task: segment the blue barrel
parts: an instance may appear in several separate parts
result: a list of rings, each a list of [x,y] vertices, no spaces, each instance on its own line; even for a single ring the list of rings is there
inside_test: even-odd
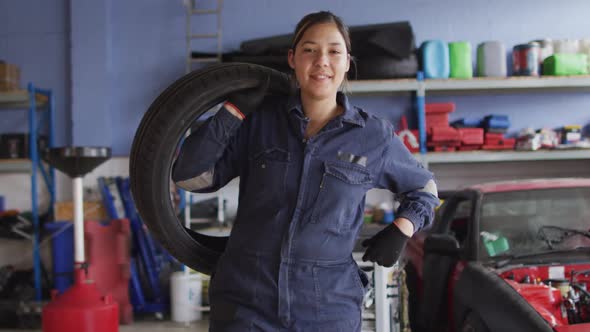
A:
[[[54,289],[57,289],[59,294],[63,293],[67,289],[73,284],[74,252],[74,228],[72,222],[63,221],[59,222],[45,223],[45,229],[51,232],[52,240],[52,258],[53,262],[52,267],[53,271]]]

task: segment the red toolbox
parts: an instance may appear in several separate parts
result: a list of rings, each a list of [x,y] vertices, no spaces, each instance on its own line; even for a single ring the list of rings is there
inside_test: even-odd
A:
[[[425,109],[427,114],[430,113],[434,114],[435,113],[450,113],[455,111],[455,103],[450,102],[448,103],[426,103],[425,105]]]
[[[472,145],[484,145],[484,132],[483,128],[460,128],[456,130],[458,130],[461,138],[461,146]]]
[[[486,143],[482,148],[482,149],[487,150],[510,150],[514,149],[516,139],[512,138],[503,138],[503,139],[495,143],[490,143],[486,142]]]
[[[448,114],[455,111],[455,103],[427,103],[425,106],[426,128],[437,127],[448,127],[449,123],[449,118]]]
[[[485,144],[488,145],[494,145],[504,140],[504,134],[500,133],[492,133],[486,132],[485,135]]]
[[[431,147],[431,151],[436,152],[453,152],[457,150],[457,147],[453,146],[449,146],[444,145],[440,146],[433,146]]]
[[[433,142],[433,145],[454,145],[459,146],[461,143],[461,138],[460,134],[456,129],[452,127],[447,126],[445,127],[432,127],[428,129],[428,138],[429,144]]]
[[[482,147],[482,145],[462,145],[457,149],[460,151],[471,151],[480,150]]]
[[[433,151],[438,152],[442,152],[455,151],[457,147],[461,145],[460,134],[455,128],[446,126],[448,127],[435,127],[429,128],[428,133],[428,137],[427,146]]]

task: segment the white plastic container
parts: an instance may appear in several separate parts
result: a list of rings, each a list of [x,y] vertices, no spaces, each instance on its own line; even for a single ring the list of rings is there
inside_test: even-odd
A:
[[[553,41],[554,54],[555,53],[563,53],[574,54],[578,53],[580,48],[579,45],[579,41],[575,39],[559,39],[561,40],[557,40]]]
[[[587,55],[589,60],[588,63],[588,68],[590,73],[590,38],[585,38],[580,40],[580,53],[585,54]]]
[[[540,47],[540,59],[541,63],[548,57],[554,54],[554,48],[553,43],[554,43],[551,39],[547,38],[543,39],[539,39],[532,41],[538,43]]]
[[[579,41],[580,51],[580,53],[586,54],[590,53],[590,38],[584,38]]]
[[[477,48],[477,64],[478,76],[487,77],[507,77],[507,71],[506,50],[504,44],[500,41],[487,41],[479,44]]]
[[[201,306],[202,282],[201,277],[197,274],[190,274],[183,272],[175,272],[171,274],[170,286],[171,288],[170,296],[171,308],[171,321],[184,323],[199,320],[202,318]]]

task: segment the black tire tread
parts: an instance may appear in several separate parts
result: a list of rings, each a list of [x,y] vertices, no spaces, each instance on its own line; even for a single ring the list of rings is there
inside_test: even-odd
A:
[[[170,171],[176,146],[192,122],[211,107],[220,102],[231,92],[252,87],[258,84],[267,77],[271,78],[270,93],[279,94],[289,93],[291,85],[287,75],[262,66],[248,64],[232,63],[214,65],[202,70],[190,73],[180,78],[163,91],[151,105],[143,117],[134,137],[130,155],[130,174],[132,194],[140,216],[155,238],[173,255],[181,262],[198,271],[209,274],[213,271],[215,263],[221,254],[217,247],[226,240],[198,234],[186,229],[176,216],[169,198]]]

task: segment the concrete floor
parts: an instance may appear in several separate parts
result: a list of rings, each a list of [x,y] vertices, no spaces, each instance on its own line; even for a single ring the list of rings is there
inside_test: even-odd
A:
[[[187,332],[189,331],[194,332],[207,332],[209,327],[208,321],[203,320],[192,323],[188,326],[185,324],[168,321],[160,322],[139,322],[132,325],[124,326],[120,326],[120,332]]]
[[[208,320],[202,320],[191,323],[187,326],[186,324],[169,321],[142,321],[136,322],[130,325],[121,325],[118,332],[190,332],[208,332]],[[14,330],[0,329],[1,332],[38,332],[42,330]]]

